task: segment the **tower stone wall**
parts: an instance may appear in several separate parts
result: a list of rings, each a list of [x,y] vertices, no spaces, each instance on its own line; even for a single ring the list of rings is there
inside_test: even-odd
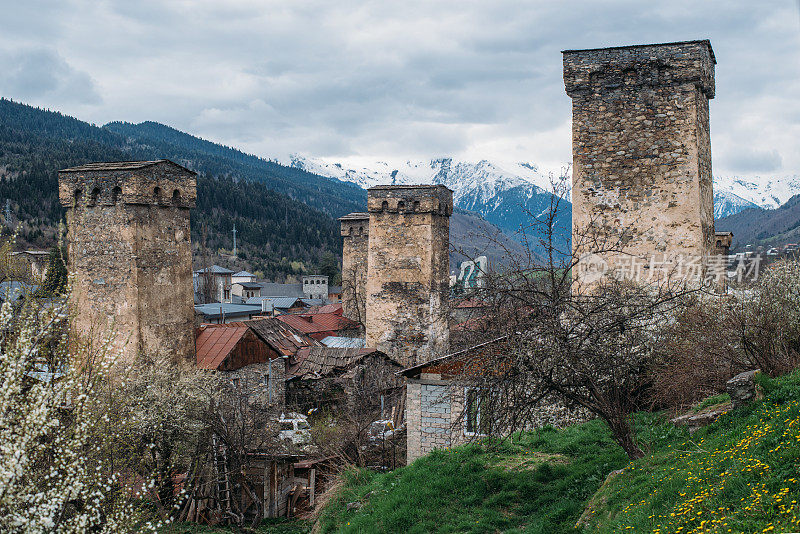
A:
[[[617,270],[622,262],[636,257],[644,267],[653,257],[704,259],[714,251],[714,231],[709,118],[709,101],[715,94],[714,67],[716,62],[709,40],[648,45],[641,45],[585,50],[563,51],[563,70],[566,92],[572,98],[573,188],[573,252],[581,257],[598,249],[618,247],[623,253],[609,253],[602,257],[609,270]]]
[[[404,365],[411,366],[446,354],[449,347],[449,333],[446,312],[446,305],[449,283],[448,257],[449,237],[449,219],[453,210],[452,191],[441,185],[427,186],[379,186],[368,189],[369,237],[366,294],[366,345],[383,351]]]
[[[369,223],[369,212],[358,212],[349,214],[339,219],[341,227],[341,234],[343,242],[342,271],[342,303],[344,316],[364,324],[366,320],[366,288],[368,257]]]
[[[96,342],[113,330],[115,349],[121,350],[123,359],[130,361],[140,352],[165,354],[180,360],[194,358],[194,316],[189,213],[196,200],[196,174],[168,160],[146,162],[96,163],[59,171],[59,199],[67,211],[69,269],[74,281],[71,303],[73,333]]]

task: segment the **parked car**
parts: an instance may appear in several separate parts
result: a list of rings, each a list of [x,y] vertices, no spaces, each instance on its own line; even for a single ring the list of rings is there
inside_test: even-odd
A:
[[[289,441],[295,445],[303,445],[311,442],[310,426],[305,416],[295,413],[291,413],[287,415],[283,414],[279,420],[279,439]]]

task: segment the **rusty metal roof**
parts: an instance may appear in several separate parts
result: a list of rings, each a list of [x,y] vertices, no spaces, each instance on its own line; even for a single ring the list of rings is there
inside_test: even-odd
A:
[[[358,328],[359,323],[334,313],[321,313],[311,314],[303,313],[299,314],[280,315],[277,319],[289,325],[306,334],[311,334],[331,331],[332,332]]]
[[[259,338],[260,338],[274,350],[283,356],[294,356],[298,350],[305,347],[323,347],[322,343],[308,336],[294,328],[290,325],[275,318],[264,318],[262,319],[256,319],[241,323],[236,323],[250,327]]]
[[[298,313],[304,315],[317,314],[333,314],[341,316],[343,313],[343,307],[341,303],[335,303],[319,306],[314,306],[302,311]],[[297,312],[292,315],[298,314]]]
[[[248,326],[229,325],[202,325],[196,338],[196,359],[197,367],[204,369],[217,370],[248,331]]]
[[[375,349],[369,348],[342,348],[320,347],[308,347],[299,350],[287,369],[287,376],[302,379],[316,379],[346,371],[366,356],[374,353],[383,354]]]
[[[506,342],[509,338],[508,334],[480,343],[462,350],[439,357],[402,370],[398,374],[408,377],[412,377],[419,374],[427,367],[437,365],[463,357],[473,352],[501,343]]]

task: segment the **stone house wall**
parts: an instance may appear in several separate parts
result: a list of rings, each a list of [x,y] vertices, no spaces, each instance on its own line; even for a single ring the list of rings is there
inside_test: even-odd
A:
[[[285,363],[282,358],[275,358],[266,362],[250,364],[233,371],[225,371],[224,375],[234,388],[231,392],[237,394],[246,396],[250,403],[261,412],[271,414],[275,418],[286,411],[286,384]]]
[[[714,54],[708,41],[687,42],[581,50],[563,51],[563,70],[566,91],[572,100],[573,118],[573,249],[580,258],[599,245],[581,240],[588,230],[611,244],[619,243],[625,254],[609,253],[602,258],[612,270],[632,256],[648,261],[654,256],[673,259],[682,256],[702,259],[714,252],[713,201],[708,100],[714,97]]]
[[[464,386],[450,379],[443,379],[437,374],[424,374],[419,378],[408,378],[406,390],[407,459],[408,464],[436,449],[442,449],[456,446],[466,443],[480,435],[467,433],[463,415],[465,390]],[[555,398],[548,398],[539,406],[528,428],[530,430],[547,426],[562,427],[587,421],[593,417],[589,412],[581,408],[569,408]]]
[[[451,381],[426,378],[408,379],[406,391],[407,459],[408,464],[434,450],[452,447],[466,442],[471,438],[464,433],[463,423],[460,419],[463,411],[463,388],[455,387]]]

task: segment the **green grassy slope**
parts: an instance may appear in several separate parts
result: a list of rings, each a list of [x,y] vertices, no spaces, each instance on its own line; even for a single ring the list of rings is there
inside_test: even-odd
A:
[[[344,486],[323,511],[319,525],[324,532],[576,532],[575,525],[588,503],[592,504],[581,529],[590,532],[782,532],[800,531],[800,486],[800,371],[778,380],[762,380],[766,399],[724,415],[716,423],[690,436],[684,428],[676,428],[658,414],[639,414],[636,419],[639,438],[649,455],[630,463],[598,420],[559,431],[548,429],[520,436],[493,449],[481,443],[433,453],[409,466],[384,475],[352,470],[346,476]],[[622,467],[622,471],[603,484],[607,474]],[[347,511],[347,503],[360,503],[358,509]]]
[[[587,500],[602,483],[607,473],[626,464],[626,457],[598,420],[559,431],[548,429],[523,435],[494,447],[478,443],[444,451],[437,451],[416,461],[413,465],[382,475],[363,470],[346,473],[344,487],[329,504],[320,517],[321,532],[539,532],[551,534],[571,531]],[[347,503],[362,502],[361,509],[348,511]]]
[[[725,414],[717,422],[697,432],[694,436],[671,443],[643,459],[627,466],[621,474],[611,479],[594,499],[597,508],[589,530],[603,532],[631,531],[636,532],[796,532],[800,530],[800,403],[800,372],[774,381],[764,379],[765,400]]]

